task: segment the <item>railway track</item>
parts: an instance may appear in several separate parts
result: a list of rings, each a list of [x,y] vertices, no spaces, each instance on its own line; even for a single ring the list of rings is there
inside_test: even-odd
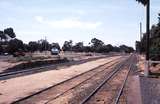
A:
[[[125,66],[121,67],[120,67],[111,74],[94,90],[81,102],[78,104],[127,104],[127,103],[124,92],[125,86],[129,75],[133,68],[133,65],[135,61],[134,56],[132,56],[130,60],[130,62],[128,62]]]
[[[115,66],[119,66],[119,64],[121,61],[127,59],[125,58],[120,58],[112,60],[111,61],[97,67],[88,71],[78,75],[72,78],[65,81],[52,86],[48,88],[42,90],[36,93],[30,95],[24,98],[18,100],[12,103],[13,104],[36,104],[38,103],[47,104],[51,102],[56,99],[61,98],[59,97],[63,96],[71,91],[76,88],[80,86],[88,81],[91,81],[92,79],[92,83],[94,81],[93,78],[97,78],[95,76],[101,76],[101,77],[99,77],[99,81],[102,77],[102,76],[103,73],[103,77],[107,74],[109,74],[112,70],[114,65]],[[107,69],[109,70],[106,70]]]
[[[39,73],[37,72],[47,71],[52,69],[55,68],[60,65],[60,66],[71,65],[82,63],[83,63],[94,60],[98,59],[100,58],[94,58],[92,59],[88,59],[72,62],[70,62],[66,63],[68,62],[58,64],[50,65],[39,67],[27,69],[20,70],[18,71],[8,72],[4,72],[0,73],[0,80],[4,80],[12,78],[26,75],[30,74]],[[112,57],[110,56],[105,56],[108,57]],[[104,58],[103,56],[102,58]]]
[[[129,69],[126,76],[125,75],[125,79],[124,79],[119,91],[117,96],[116,97],[115,104],[127,104],[127,97],[126,92],[127,94],[127,88],[125,88],[128,80],[129,75],[131,75],[135,73],[137,68],[136,67],[135,65],[138,61],[138,57],[136,54],[133,60],[133,62],[134,63],[130,64]]]
[[[102,74],[99,75],[103,77],[96,76],[93,78],[91,82],[90,81],[83,83],[80,84],[57,98],[52,99],[42,104],[97,104],[95,103],[102,104],[110,104],[114,102],[115,101],[114,99],[117,95],[120,87],[119,87],[124,79],[124,77],[126,74],[128,72],[127,77],[129,73],[128,70],[129,71],[128,67],[130,67],[132,60],[131,62],[131,58],[127,60],[120,63],[120,64],[113,68],[113,70],[105,74],[100,73]],[[111,102],[106,103],[97,101],[97,94],[102,87],[106,84],[108,85],[109,82],[110,84],[109,88],[111,87],[111,88],[113,87],[113,91],[111,90],[113,95],[111,96],[113,97],[109,99],[113,99],[109,101]],[[115,86],[117,78],[117,75],[120,81],[118,85],[119,86]],[[100,99],[102,98],[104,100],[106,96],[98,95]],[[96,94],[96,98],[94,100],[93,98]],[[105,89],[103,89],[102,93],[103,93]],[[117,89],[114,88],[115,87],[117,87]],[[114,95],[116,95],[116,96],[112,96]],[[109,91],[110,89],[108,89]],[[118,97],[117,99],[119,99]]]

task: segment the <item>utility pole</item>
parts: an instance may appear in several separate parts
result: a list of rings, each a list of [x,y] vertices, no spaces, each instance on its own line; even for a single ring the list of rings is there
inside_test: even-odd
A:
[[[142,39],[142,23],[140,21],[140,42]]]
[[[47,39],[45,35],[45,55],[47,55]]]
[[[149,74],[149,53],[150,45],[149,47],[150,43],[150,38],[149,40],[150,36],[150,0],[148,0],[146,10],[147,14],[146,12],[146,36],[147,34],[146,39],[146,43],[147,41],[146,46],[146,65],[145,76],[148,76]]]
[[[140,47],[138,51],[140,55],[141,51],[142,43],[141,42],[143,37],[142,34],[142,23],[140,21],[140,24],[139,31],[140,29],[139,33],[140,31],[139,37],[140,35]]]
[[[146,56],[146,60],[149,60],[149,47],[150,43],[149,45],[150,41],[150,38],[149,40],[150,36],[150,0],[148,0],[147,7],[147,22],[146,20],[147,26],[146,24],[147,28],[146,26],[147,38],[147,49]]]

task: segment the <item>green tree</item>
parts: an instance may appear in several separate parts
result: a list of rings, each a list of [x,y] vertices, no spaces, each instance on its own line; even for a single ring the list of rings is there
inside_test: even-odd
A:
[[[6,41],[11,38],[12,39],[16,37],[15,33],[14,32],[13,28],[7,28],[5,29],[3,30],[5,31],[0,31],[0,40],[3,41],[1,40]]]
[[[0,31],[0,37],[1,41],[4,40],[8,39],[7,38],[3,31]]]
[[[106,45],[108,49],[108,51],[113,51],[113,46],[111,44],[107,44],[109,45]]]
[[[46,51],[51,49],[51,46],[47,40],[42,39],[37,42],[38,44],[38,50],[42,52],[42,51]]]
[[[116,46],[113,47],[113,52],[120,52],[120,48]]]
[[[38,50],[39,44],[35,41],[31,41],[28,43],[28,47],[30,52],[34,52]]]
[[[71,40],[67,41],[65,41],[62,48],[64,52],[65,51],[72,51],[73,43],[73,41]]]
[[[8,47],[6,48],[8,48],[8,52],[11,54],[13,54],[15,52],[19,51],[23,51],[24,49],[23,41],[20,40],[15,38],[15,39],[9,41]]]
[[[77,43],[73,46],[73,50],[76,52],[83,52],[84,51],[84,47],[83,42],[79,42]]]
[[[94,39],[91,39],[92,46],[96,47],[104,45],[104,42],[96,38],[92,38]]]
[[[90,46],[84,46],[84,52],[93,52],[93,51]]]
[[[121,51],[126,53],[130,53],[134,51],[135,50],[131,47],[124,45],[120,45],[122,46],[119,46]]]
[[[103,47],[104,43],[104,42],[96,38],[92,38],[94,39],[91,39],[91,46],[93,51],[96,52],[100,52],[100,49]]]
[[[6,28],[8,29],[4,29],[4,34],[8,35],[10,38],[15,38],[16,36],[13,30],[13,28]]]

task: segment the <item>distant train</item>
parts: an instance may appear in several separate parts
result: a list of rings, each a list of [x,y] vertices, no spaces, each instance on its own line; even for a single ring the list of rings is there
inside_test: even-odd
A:
[[[51,50],[51,54],[54,55],[58,55],[60,52],[61,51],[56,48],[52,48]]]

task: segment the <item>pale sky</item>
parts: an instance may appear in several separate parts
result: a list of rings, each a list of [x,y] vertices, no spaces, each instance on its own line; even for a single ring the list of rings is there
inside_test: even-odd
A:
[[[35,41],[47,37],[48,42],[57,42],[62,45],[65,40],[73,40],[75,44],[75,42],[83,41],[87,45],[93,37],[97,38],[103,41],[107,44],[119,45],[124,44],[134,47],[136,40],[139,40],[139,26],[140,20],[143,24],[143,32],[145,32],[145,9],[142,5],[137,3],[136,0],[0,0],[0,31],[8,27],[12,27],[17,35],[17,38],[22,40],[26,43],[30,41]],[[157,15],[160,11],[160,0],[151,0],[151,24],[154,24],[158,22]]]

